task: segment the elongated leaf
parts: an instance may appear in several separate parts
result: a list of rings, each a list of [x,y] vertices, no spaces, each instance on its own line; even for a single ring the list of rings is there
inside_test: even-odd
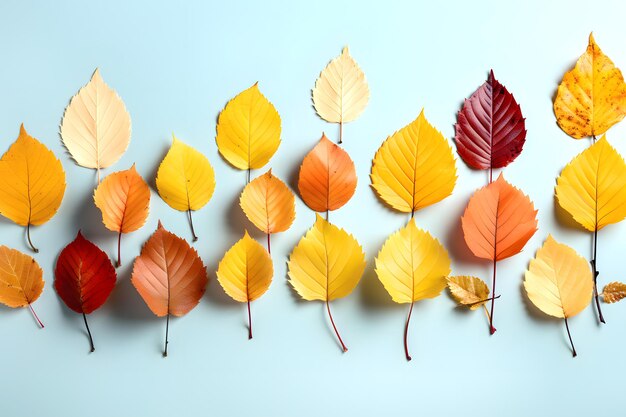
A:
[[[602,293],[603,297],[605,303],[609,304],[614,303],[626,298],[626,284],[619,282],[611,282],[605,286]]]
[[[499,82],[495,78],[492,70],[486,82],[474,92],[470,98],[465,100],[463,107],[459,112],[457,123],[455,127],[456,133],[455,141],[459,155],[470,167],[477,169],[485,169],[505,167],[515,159],[521,152],[526,138],[525,121],[522,115],[520,107],[511,93]]]
[[[27,227],[29,243],[34,251],[38,252],[30,240],[30,226],[44,224],[55,215],[61,204],[66,187],[64,170],[60,162],[50,150],[37,140],[28,134],[22,125],[17,139],[0,160],[0,214],[20,225]]]
[[[231,100],[220,114],[218,119],[216,140],[219,152],[227,161],[235,167],[243,170],[260,168],[267,164],[278,148],[280,143],[281,125],[281,119],[275,108],[259,90],[258,84],[254,84]]]
[[[486,283],[480,278],[473,276],[452,276],[447,278],[447,283],[450,293],[457,303],[463,305],[467,306],[472,310],[477,309],[485,304],[489,296],[490,291]]]
[[[626,86],[621,72],[601,50],[594,40],[593,34],[590,34],[588,46],[585,52],[581,55],[573,69],[567,72],[558,88],[556,97],[554,101],[554,111],[559,125],[567,134],[576,139],[603,134],[612,126],[622,120],[626,112]]]
[[[306,155],[300,168],[298,186],[300,194],[305,203],[313,210],[319,212],[336,210],[346,204],[352,197],[356,189],[357,181],[355,166],[347,153],[342,149],[328,140],[324,134],[318,144]]]
[[[121,98],[103,80],[97,68],[89,83],[82,88],[71,100],[65,111],[61,125],[61,135],[64,144],[78,165],[97,170],[99,181],[100,169],[111,166],[120,159],[128,147],[131,135],[131,124],[130,117]]]
[[[608,225],[619,222],[626,217],[626,162],[604,137],[604,136],[572,160],[563,170],[557,180],[555,192],[559,205],[571,215],[575,221],[589,231],[599,230]]]
[[[501,173],[497,180],[480,189],[471,197],[462,219],[462,227],[466,243],[476,257],[498,261],[519,253],[527,242],[537,230],[537,213],[531,200],[518,189],[507,183]]]
[[[371,175],[372,186],[382,200],[397,211],[410,213],[443,200],[452,193],[457,179],[455,161],[450,145],[442,135],[426,119],[422,110],[417,119],[385,140],[374,157]]]

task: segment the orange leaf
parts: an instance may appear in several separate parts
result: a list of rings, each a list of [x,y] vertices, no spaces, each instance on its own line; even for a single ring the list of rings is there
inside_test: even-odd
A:
[[[150,200],[150,191],[148,185],[137,172],[134,164],[130,169],[113,173],[105,178],[98,186],[94,193],[94,203],[101,210],[104,225],[108,229],[118,233],[118,257],[117,266],[121,265],[120,248],[121,234],[136,231],[144,225],[148,216]]]
[[[206,268],[195,250],[183,239],[166,230],[159,221],[157,229],[143,247],[140,255],[136,258],[132,272],[131,281],[147,305],[154,314],[160,317],[167,316],[166,338],[164,352],[167,357],[168,332],[170,315],[183,316],[195,307],[204,293],[208,281]]]
[[[480,189],[471,197],[462,219],[462,227],[466,243],[475,256],[495,261],[507,258],[520,252],[528,240],[533,236],[537,229],[536,211],[531,200],[518,189],[506,182],[501,174],[496,181]]]
[[[357,181],[355,167],[353,162],[345,151],[337,145],[333,143],[323,134],[319,142],[304,159],[300,170],[298,186],[302,199],[314,211],[321,212],[338,209],[347,203],[355,192]]]

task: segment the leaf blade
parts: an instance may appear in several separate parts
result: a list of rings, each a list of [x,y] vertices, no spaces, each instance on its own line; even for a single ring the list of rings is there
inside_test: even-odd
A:
[[[43,272],[41,268],[33,258],[14,249],[9,248],[4,245],[0,247],[0,303],[12,308],[24,307],[36,301],[42,293],[44,285]]]
[[[271,234],[285,231],[291,227],[295,218],[295,198],[293,194],[286,184],[272,174],[271,170],[247,184],[239,198],[240,205],[246,216],[257,228],[267,234]]]

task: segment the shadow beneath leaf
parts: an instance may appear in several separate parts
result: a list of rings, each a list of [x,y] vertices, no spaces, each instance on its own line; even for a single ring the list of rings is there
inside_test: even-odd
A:
[[[127,325],[132,325],[138,322],[151,321],[157,318],[150,310],[132,284],[129,278],[120,278],[109,298],[102,308],[104,310],[109,310],[105,313],[121,322]]]
[[[359,286],[359,294],[361,304],[368,308],[377,309],[382,309],[397,308],[398,304],[393,301],[376,274],[374,262],[370,262],[367,266],[361,279]]]

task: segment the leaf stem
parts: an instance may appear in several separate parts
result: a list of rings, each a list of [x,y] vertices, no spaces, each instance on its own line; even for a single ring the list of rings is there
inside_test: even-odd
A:
[[[409,325],[413,308],[414,302],[411,302],[411,305],[408,314],[405,326],[404,335],[404,345],[405,353],[407,361],[411,361],[412,359],[409,353],[408,344],[408,333]]]
[[[271,254],[271,237],[270,239],[271,234],[269,232],[267,235],[267,244],[268,254],[272,255]]]
[[[599,273],[597,269],[597,239],[598,231],[596,226],[594,231],[593,240],[593,256],[591,262],[590,262],[592,267],[594,283],[594,296],[596,307],[598,314],[598,318],[601,323],[606,323],[604,318],[602,312],[599,300],[599,294],[597,286],[597,280]]]
[[[343,121],[340,121],[339,126],[339,139],[338,143],[341,144],[342,144],[343,128]]]
[[[83,311],[83,317],[85,326],[88,334],[90,345],[90,352],[94,352],[95,350],[94,344],[91,332],[87,321],[86,315]]]
[[[187,212],[192,234],[193,241],[195,242],[199,239],[198,238],[195,233],[192,217],[191,209],[188,209]]]
[[[44,325],[35,312],[31,304],[29,303],[28,302],[28,306],[33,316],[36,320],[41,329],[42,329],[45,327]]]
[[[490,319],[489,322],[490,331],[490,335],[493,335],[496,331],[496,329],[493,324],[494,309],[495,299],[496,297],[495,297],[491,299]],[[496,290],[496,268],[497,262],[494,255],[493,266],[493,270],[492,289],[492,293],[495,294]]]
[[[570,343],[572,350],[573,357],[576,357],[577,355],[572,339],[568,323],[567,317],[564,318],[566,328],[568,335]]]
[[[164,348],[163,357],[167,357],[168,355],[168,347],[169,339],[168,341],[169,331],[169,325],[170,317],[169,308],[166,320],[166,328],[165,339]]]
[[[34,246],[31,240],[30,233],[30,221],[27,225],[27,236],[28,242],[31,248],[35,253],[39,253],[39,249]]]
[[[347,352],[348,350],[341,337],[335,324],[330,308],[328,299],[327,298],[326,303],[327,311],[332,325],[338,339],[341,345],[343,352]]]
[[[247,301],[248,320],[248,325],[249,323],[248,329],[249,331],[248,336],[249,340],[253,338],[252,331],[252,325],[250,300]]]
[[[121,240],[122,234],[121,229],[118,234],[117,254],[118,259],[117,260],[116,267],[120,267],[122,265],[121,258]]]
[[[493,182],[493,168],[494,167],[490,166],[489,171],[489,184]]]

